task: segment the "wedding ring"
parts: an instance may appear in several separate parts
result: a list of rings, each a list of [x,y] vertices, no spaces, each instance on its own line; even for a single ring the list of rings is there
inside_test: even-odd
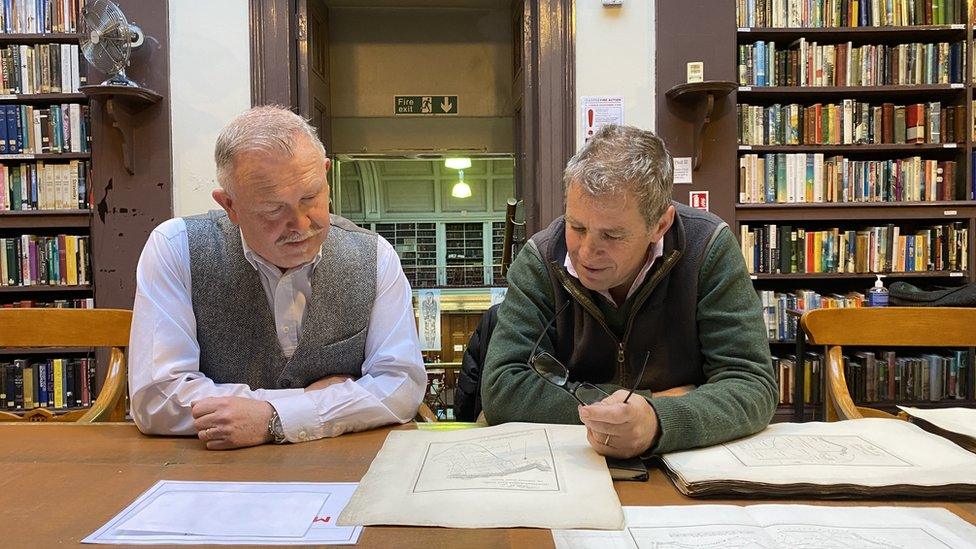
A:
[[[611,438],[611,436],[612,435],[608,434],[605,439],[604,444],[605,446],[609,446],[609,442]]]

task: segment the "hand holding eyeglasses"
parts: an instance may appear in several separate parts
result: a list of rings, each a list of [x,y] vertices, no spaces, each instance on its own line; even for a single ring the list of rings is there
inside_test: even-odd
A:
[[[599,453],[606,456],[625,459],[642,454],[651,447],[658,433],[659,425],[656,413],[645,398],[628,398],[630,392],[626,390],[618,390],[601,402],[585,406],[578,407],[581,420],[587,428],[587,438],[592,447]]]

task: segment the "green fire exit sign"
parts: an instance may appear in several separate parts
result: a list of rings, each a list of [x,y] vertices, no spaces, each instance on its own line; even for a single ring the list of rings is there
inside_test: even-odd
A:
[[[425,116],[448,115],[458,115],[458,95],[450,95],[412,96],[403,96],[395,96],[394,115],[418,115]]]

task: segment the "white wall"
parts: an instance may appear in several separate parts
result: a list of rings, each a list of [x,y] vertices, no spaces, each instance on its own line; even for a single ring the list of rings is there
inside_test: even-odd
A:
[[[624,123],[646,129],[655,129],[654,75],[655,44],[654,37],[656,0],[624,0],[623,5],[616,7],[604,7],[601,0],[576,0],[576,45],[577,147],[582,146],[583,140],[580,118],[580,97],[601,95],[624,96]]]
[[[213,150],[216,137],[222,127],[236,114],[250,107],[250,76],[248,0],[169,0],[170,64],[172,115],[174,215],[179,216],[201,213],[218,207],[209,194],[216,187]]]

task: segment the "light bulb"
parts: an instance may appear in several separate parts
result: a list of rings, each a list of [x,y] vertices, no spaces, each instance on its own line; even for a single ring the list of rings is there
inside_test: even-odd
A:
[[[456,169],[461,170],[466,169],[471,167],[471,159],[464,157],[459,157],[455,158],[447,158],[445,161],[445,168]]]
[[[472,196],[472,191],[470,187],[467,183],[460,179],[453,187],[451,193],[453,197],[458,198],[467,198]]]

